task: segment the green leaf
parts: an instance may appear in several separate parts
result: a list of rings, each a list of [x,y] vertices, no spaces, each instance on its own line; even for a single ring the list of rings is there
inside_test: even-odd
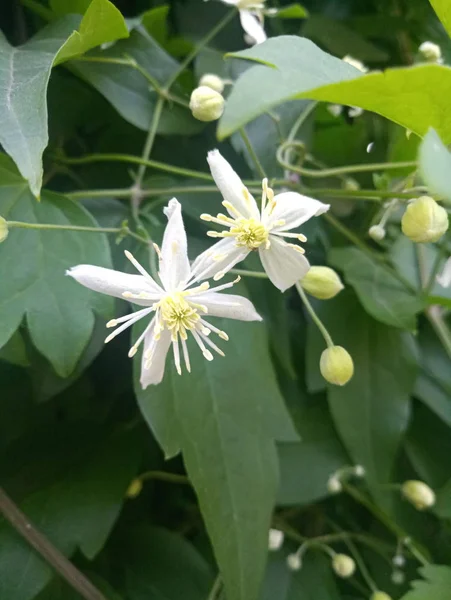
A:
[[[289,5],[276,10],[278,11],[273,14],[269,12],[267,16],[273,16],[277,18],[288,19],[298,19],[307,18],[309,15],[307,9],[302,6],[298,3]]]
[[[430,191],[447,200],[451,200],[451,155],[434,129],[430,129],[424,138],[420,148],[419,155],[420,171],[424,181]]]
[[[66,377],[71,374],[91,336],[94,324],[94,309],[108,317],[112,308],[112,298],[93,293],[64,275],[67,269],[78,264],[88,263],[109,267],[111,262],[107,237],[101,233],[86,233],[62,230],[57,231],[12,229],[7,239],[0,247],[0,343],[0,347],[4,346],[26,316],[31,339],[37,348],[52,364],[59,376]],[[0,202],[3,217],[12,221],[20,221],[33,224],[54,224],[96,227],[96,223],[88,213],[77,203],[57,194],[45,192],[40,203],[36,203],[23,179],[18,175],[9,159],[4,154],[0,158]]]
[[[278,484],[278,465],[274,438],[289,441],[297,439],[277,385],[275,374],[269,358],[268,344],[262,324],[215,320],[215,325],[226,330],[230,338],[227,344],[225,358],[217,358],[211,363],[205,361],[196,345],[190,351],[192,374],[177,375],[168,355],[164,382],[160,385],[140,392],[138,378],[138,366],[135,371],[135,389],[144,415],[168,454],[178,445],[181,447],[186,468],[195,488],[222,575],[229,600],[253,600],[257,598],[267,554],[267,537]]]
[[[451,120],[446,117],[448,108],[447,99],[451,93],[451,69],[440,65],[419,65],[414,67],[393,69],[363,75],[357,69],[321,50],[309,40],[293,36],[281,36],[230,56],[262,63],[247,70],[235,84],[218,127],[218,137],[223,139],[256,117],[282,102],[298,98],[305,98],[360,107],[377,113],[423,136],[432,125],[446,142],[451,141]],[[435,94],[430,94],[431,89],[435,90]]]
[[[80,600],[80,596],[78,592],[73,589],[64,579],[57,577],[40,593],[35,598],[35,600]],[[107,582],[96,574],[90,573],[88,572],[86,575],[99,591],[103,592],[108,600],[123,600],[122,597],[117,594]]]
[[[413,590],[402,596],[401,600],[450,600],[451,578],[451,568],[447,566],[435,565],[430,564],[420,568],[419,572],[425,580],[412,581]]]
[[[49,4],[51,9],[55,15],[60,17],[69,14],[84,14],[87,9],[91,3],[91,0],[50,0]]]
[[[92,560],[103,547],[115,522],[119,515],[127,487],[135,475],[140,455],[138,450],[136,434],[130,432],[125,435],[111,437],[106,441],[101,442],[90,456],[83,456],[83,462],[66,471],[56,483],[29,496],[20,506],[23,511],[39,530],[65,555],[71,556],[78,547],[88,559]],[[46,562],[11,527],[6,521],[0,524],[0,596],[12,600],[30,600],[48,583],[52,575],[52,571]],[[21,578],[17,575],[25,569],[27,573],[27,578]]]
[[[354,375],[350,382],[342,387],[329,385],[328,390],[329,407],[337,430],[354,463],[363,465],[367,472],[369,481],[373,483],[389,481],[394,460],[408,423],[410,414],[410,395],[414,386],[417,367],[415,350],[411,336],[396,329],[380,324],[367,315],[352,296],[343,292],[340,296],[319,306],[319,314],[331,334],[335,344],[345,347],[352,356],[355,368]],[[316,352],[317,362],[325,343],[318,340],[320,335],[311,324],[311,345],[309,349],[313,360]]]
[[[451,478],[440,491],[437,495],[437,499],[436,504],[434,507],[434,513],[438,515],[439,517],[444,518],[451,520]]]
[[[430,0],[430,2],[443,25],[447,32],[451,37],[451,6],[448,0]]]
[[[178,535],[161,528],[145,526],[132,531],[121,542],[121,552],[125,552],[124,556],[125,566],[125,592],[129,600],[177,600],[183,599],[188,600],[203,600],[207,598],[214,581],[210,567],[204,559],[190,543]]]
[[[110,102],[123,118],[140,129],[148,131],[158,96],[147,79],[132,66],[80,61],[73,63],[74,70]],[[91,57],[123,60],[125,54],[130,56],[162,86],[178,68],[178,63],[170,56],[144,31],[132,30],[129,40],[123,40],[104,50],[91,53]],[[193,118],[188,108],[171,103],[165,105],[157,132],[165,134],[192,134],[201,130],[205,125]],[[173,92],[180,91],[180,87],[174,85]]]
[[[78,31],[74,31],[59,51],[53,63],[58,64],[65,61],[85,53],[91,49],[105,43],[128,37],[129,33],[123,17],[119,10],[108,0],[92,0],[85,12],[80,24]]]
[[[0,350],[0,360],[4,360],[12,364],[19,366],[28,366],[29,362],[23,338],[19,330],[17,330],[8,341]]]
[[[421,300],[401,281],[387,267],[355,247],[333,249],[329,255],[329,260],[332,265],[343,270],[346,282],[353,287],[367,312],[376,319],[388,325],[414,331],[416,327],[416,316],[423,308]]]

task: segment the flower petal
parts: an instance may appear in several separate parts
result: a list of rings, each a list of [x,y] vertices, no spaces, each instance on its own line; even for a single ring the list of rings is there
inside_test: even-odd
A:
[[[218,273],[222,271],[226,272],[239,262],[245,258],[249,254],[249,250],[245,247],[236,245],[234,238],[223,238],[198,256],[193,263],[191,268],[193,277],[197,281],[201,281],[213,277]]]
[[[259,210],[254,198],[249,192],[238,175],[233,169],[226,159],[222,156],[218,150],[208,152],[207,158],[213,178],[225,201],[231,203],[241,215],[247,218],[253,217],[259,220]],[[229,214],[235,219],[237,215],[228,209]]]
[[[267,36],[259,18],[249,10],[242,9],[239,11],[241,24],[243,29],[249,37],[252,43],[257,44],[264,42],[267,38]]]
[[[274,236],[269,235],[271,244],[269,249],[259,249],[260,257],[264,268],[269,278],[274,285],[283,292],[305,276],[310,267],[309,263],[302,253],[296,250],[290,245]]]
[[[171,335],[167,329],[162,331],[159,340],[155,340],[154,335],[154,327],[152,326],[146,336],[144,342],[144,347],[142,356],[140,384],[144,390],[150,385],[154,385],[158,384],[162,381],[164,374],[166,357],[171,344]],[[149,366],[146,369],[146,364],[148,360],[146,357],[149,351],[154,353]]]
[[[184,226],[181,210],[181,204],[173,197],[169,202],[164,212],[168,219],[168,223],[165,229],[161,250],[160,270],[159,274],[166,291],[173,291],[182,283],[190,277],[190,267],[187,250],[187,238]]]
[[[257,313],[252,303],[247,298],[237,295],[227,294],[219,292],[208,292],[190,297],[189,300],[206,306],[208,313],[204,316],[208,319],[210,317],[220,317],[234,319],[244,321],[261,321],[262,317]]]
[[[284,192],[275,196],[275,207],[268,221],[268,225],[276,221],[281,220],[285,221],[284,225],[276,227],[272,231],[286,231],[295,228],[304,223],[314,216],[318,216],[328,211],[330,206],[314,199],[300,194],[296,192]]]
[[[137,295],[142,292],[153,296],[142,300],[134,299],[130,301],[134,303],[143,306],[150,306],[154,301],[159,299],[164,292],[153,280],[148,279],[141,275],[133,275],[110,269],[91,265],[78,265],[66,271],[66,274],[72,277],[79,283],[92,290],[112,296],[122,298],[124,292],[130,292]]]
[[[442,287],[447,288],[451,285],[451,258],[448,258],[443,268],[442,272],[438,275],[436,279],[437,281]]]

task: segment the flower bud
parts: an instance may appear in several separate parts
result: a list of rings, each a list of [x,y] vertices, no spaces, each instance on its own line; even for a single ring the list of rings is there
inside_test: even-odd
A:
[[[349,353],[341,346],[332,346],[323,351],[320,360],[320,371],[325,380],[335,385],[344,385],[352,378],[354,370],[353,360]]]
[[[342,186],[344,190],[351,191],[359,191],[360,189],[360,184],[353,178],[347,177],[344,181]],[[354,115],[349,115],[352,116],[356,116]]]
[[[421,481],[411,480],[402,483],[401,490],[403,495],[417,510],[421,511],[431,507],[435,504],[435,493],[428,485]]]
[[[365,477],[366,473],[365,468],[361,465],[355,465],[353,468],[353,475],[360,478]]]
[[[330,494],[336,494],[340,493],[343,489],[342,483],[337,475],[332,475],[329,479],[327,485],[327,489]]]
[[[199,82],[199,86],[204,86],[208,87],[221,94],[224,89],[224,83],[222,79],[218,76],[214,74],[207,73],[202,76]]]
[[[447,211],[442,207],[433,199],[427,196],[422,196],[410,203],[407,208],[402,218],[401,224],[403,233],[411,240],[418,243],[435,242],[447,231],[449,225]]]
[[[303,289],[308,293],[316,298],[325,300],[335,297],[344,287],[338,274],[331,268],[324,266],[312,266],[300,282]]]
[[[392,600],[392,599],[389,595],[382,591],[377,591],[373,593],[370,599],[371,600]]]
[[[221,94],[209,87],[205,86],[201,86],[193,90],[190,100],[190,108],[194,117],[199,120],[205,122],[213,121],[219,119],[223,113],[225,100]]]
[[[141,493],[143,485],[141,479],[135,478],[137,479],[132,480],[126,492],[126,497],[131,498],[131,499],[135,498]]]
[[[0,243],[6,240],[7,237],[9,232],[8,231],[8,226],[7,222],[4,218],[0,217]]]
[[[391,578],[392,583],[396,585],[402,585],[405,581],[405,575],[403,571],[399,569],[395,569],[392,573]]]
[[[404,567],[406,561],[404,556],[400,554],[396,554],[393,558],[392,561],[393,565],[397,566],[398,567]]]
[[[284,534],[282,531],[275,529],[270,529],[268,543],[268,547],[270,551],[276,551],[280,549],[283,543],[284,539]]]
[[[288,555],[286,560],[288,568],[293,571],[297,571],[301,569],[302,565],[302,560],[299,554],[298,553],[294,553]]]
[[[383,226],[379,225],[372,225],[369,230],[368,233],[371,238],[376,241],[380,241],[385,238],[386,233],[385,229]]]
[[[354,574],[356,566],[354,561],[351,557],[344,554],[335,554],[332,560],[332,567],[334,571],[339,577],[344,578],[349,578]]]
[[[429,62],[433,62],[442,63],[442,55],[440,46],[434,43],[429,41],[424,41],[419,47],[419,51],[423,58]]]

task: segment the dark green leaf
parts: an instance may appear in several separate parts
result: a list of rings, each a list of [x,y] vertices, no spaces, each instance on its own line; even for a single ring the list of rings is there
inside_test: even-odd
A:
[[[8,341],[0,350],[0,359],[19,366],[28,366],[29,362],[23,338],[19,330],[17,330]]]
[[[352,285],[368,313],[383,323],[404,329],[416,330],[416,314],[422,310],[422,301],[401,281],[395,275],[391,273],[388,267],[375,260],[356,247],[333,249],[328,256],[332,265],[343,270],[346,282]]]
[[[3,283],[0,290],[0,346],[4,345],[17,329],[25,315],[32,340],[38,349],[52,364],[60,377],[67,377],[74,369],[91,335],[94,324],[93,310],[99,311],[106,316],[112,311],[112,299],[89,291],[65,276],[65,271],[72,266],[85,263],[110,266],[109,248],[105,235],[100,233],[85,233],[70,231],[44,231],[21,229],[12,229],[8,238],[0,247],[0,277]],[[80,205],[62,196],[45,192],[40,203],[36,203],[25,183],[16,172],[10,161],[4,155],[0,157],[0,199],[2,215],[6,219],[34,224],[38,223],[96,227],[96,223]]]
[[[401,600],[449,600],[451,587],[451,568],[447,566],[434,565],[430,564],[420,568],[419,570],[424,579],[412,582],[413,590],[404,595]]]

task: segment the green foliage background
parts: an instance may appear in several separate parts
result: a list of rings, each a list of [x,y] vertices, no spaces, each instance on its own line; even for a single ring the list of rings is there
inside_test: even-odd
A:
[[[237,15],[203,47],[181,73],[181,62],[232,9],[216,1],[183,0],[162,4],[148,0],[11,0],[0,5],[0,207],[0,216],[8,220],[106,231],[13,229],[0,248],[0,470],[2,488],[49,543],[62,565],[60,573],[5,520],[0,521],[0,600],[218,600],[363,600],[371,596],[371,584],[402,600],[451,600],[451,377],[447,315],[451,292],[434,283],[434,275],[451,248],[448,239],[419,248],[400,234],[401,203],[416,195],[404,189],[425,183],[439,198],[451,198],[450,158],[444,145],[451,142],[451,68],[419,63],[418,45],[429,38],[441,45],[446,64],[451,61],[451,12],[447,0],[305,0],[303,7],[264,22],[271,41],[246,50]],[[126,311],[125,303],[92,293],[64,276],[66,268],[85,263],[128,270],[122,249],[129,249],[144,263],[149,257],[138,237],[160,242],[165,222],[161,209],[174,194],[183,205],[191,258],[206,247],[205,227],[198,219],[200,212],[218,213],[222,202],[207,170],[206,153],[217,146],[241,176],[258,192],[260,176],[238,132],[244,125],[254,149],[276,189],[289,183],[277,152],[302,114],[305,118],[295,137],[306,145],[311,170],[385,161],[402,165],[351,172],[361,189],[350,190],[346,172],[304,173],[294,184],[333,206],[329,216],[306,224],[307,256],[312,264],[328,264],[341,273],[347,288],[333,300],[312,302],[336,343],[346,347],[356,363],[354,379],[342,388],[327,386],[318,369],[324,343],[293,288],[282,295],[266,279],[243,278],[236,291],[251,298],[265,322],[224,324],[230,337],[225,358],[208,363],[193,353],[193,374],[179,377],[168,359],[164,382],[143,391],[139,384],[139,361],[126,358],[130,342],[125,334],[104,347],[104,322]],[[227,106],[219,125],[196,122],[186,105],[200,75],[211,71],[238,83],[226,88]],[[319,538],[357,559],[358,573],[348,581],[337,579],[322,548],[309,549],[300,572],[289,571],[285,559],[303,540]],[[389,485],[420,478],[437,491],[437,503],[430,513],[419,514]],[[365,481],[351,480],[347,493],[331,496],[326,488],[329,477],[344,465],[364,465]],[[375,244],[366,233],[378,220],[385,200],[395,197],[402,201],[388,222],[386,239]],[[403,538],[410,536],[404,581],[394,584],[392,559]],[[139,175],[139,164],[148,130],[157,124],[148,168]],[[331,116],[329,103],[363,107],[362,117]],[[283,548],[268,555],[269,526],[286,531]],[[139,213],[130,204],[131,188],[138,172],[144,191]],[[375,71],[363,76],[339,59],[349,53]],[[98,591],[75,591],[70,585],[82,572]],[[421,137],[432,127],[421,149],[422,181],[415,162]],[[133,499],[126,491],[141,476],[142,490]],[[259,269],[252,256],[240,268]],[[73,561],[74,573],[61,556]],[[11,514],[3,498],[0,507]]]

